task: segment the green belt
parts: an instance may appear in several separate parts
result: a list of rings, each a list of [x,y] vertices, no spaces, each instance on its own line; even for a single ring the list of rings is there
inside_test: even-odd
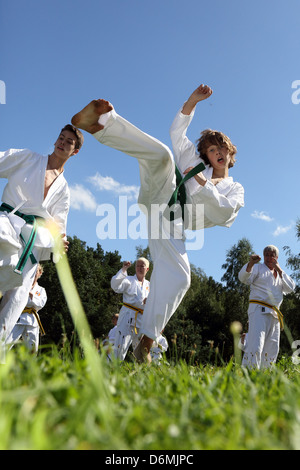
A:
[[[23,252],[19,260],[17,265],[13,271],[18,274],[22,274],[22,272],[29,257],[34,265],[37,261],[34,256],[32,252],[37,233],[37,225],[38,227],[37,219],[42,219],[41,217],[33,215],[24,214],[18,211],[13,212],[18,216],[22,218],[27,223],[33,225],[33,227],[28,240],[27,244],[21,234],[21,238],[25,245]],[[8,212],[9,213],[15,209],[9,205],[3,202],[0,207],[0,211]]]
[[[177,167],[175,167],[176,181],[176,188],[172,195],[168,204],[169,207],[173,206],[178,200],[180,204],[182,209],[182,217],[184,220],[184,206],[186,203],[186,191],[184,183],[197,174],[205,169],[205,165],[202,162],[192,169],[188,174],[183,177]],[[174,211],[170,215],[170,220],[174,220]]]

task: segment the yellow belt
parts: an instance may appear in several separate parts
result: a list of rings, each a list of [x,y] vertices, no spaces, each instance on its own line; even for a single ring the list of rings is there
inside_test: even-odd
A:
[[[37,320],[38,324],[40,328],[41,334],[43,337],[45,334],[45,332],[41,322],[39,316],[34,308],[30,308],[26,307],[23,311],[22,313],[26,313],[33,314]]]
[[[281,330],[285,330],[284,329],[283,315],[277,307],[262,301],[256,300],[249,300],[249,303],[253,303],[268,307],[269,308],[273,309],[277,314],[280,325]]]
[[[135,324],[134,326],[135,332],[137,335],[136,322],[138,313],[143,314],[143,309],[139,308],[127,303],[123,302],[122,305],[135,311]]]

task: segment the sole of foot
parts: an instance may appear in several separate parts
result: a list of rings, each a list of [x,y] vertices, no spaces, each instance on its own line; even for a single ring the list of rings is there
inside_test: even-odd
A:
[[[103,129],[103,126],[98,122],[101,115],[106,113],[112,110],[113,106],[107,101],[103,99],[99,99],[92,101],[85,107],[80,111],[72,117],[71,122],[75,127],[79,128],[88,132],[92,134],[99,131]]]

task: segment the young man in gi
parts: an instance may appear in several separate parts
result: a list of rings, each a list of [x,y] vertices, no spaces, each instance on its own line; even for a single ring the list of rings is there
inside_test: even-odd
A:
[[[66,224],[69,207],[70,196],[68,186],[63,174],[64,166],[70,157],[77,154],[83,142],[83,136],[81,132],[69,123],[61,131],[54,145],[54,152],[48,156],[44,156],[27,149],[19,150],[12,149],[0,153],[0,177],[8,180],[3,192],[0,210],[0,291],[4,294],[0,306],[0,350],[27,304],[28,297],[39,261],[49,259],[54,243],[53,237],[47,227],[47,223],[55,223],[62,237],[65,250],[69,247],[66,238]]]
[[[281,268],[278,262],[278,258],[279,252],[278,248],[272,245],[268,245],[263,251],[264,263],[258,263],[261,259],[259,255],[251,255],[248,263],[243,266],[238,276],[240,281],[245,284],[250,286],[249,306],[248,310],[249,326],[247,338],[247,347],[244,354],[242,364],[245,366],[257,368],[269,368],[276,362],[279,350],[280,334],[280,329],[283,329],[283,320],[282,315],[279,309],[283,299],[283,295],[292,292],[295,288],[295,283]]]
[[[28,297],[28,301],[26,307],[19,318],[7,340],[7,344],[13,346],[22,337],[25,345],[31,352],[37,353],[39,344],[39,333],[44,334],[40,319],[38,312],[45,306],[47,299],[46,290],[38,284],[38,280],[42,276],[43,268],[39,263],[38,265],[33,284]]]
[[[244,204],[244,191],[242,186],[228,178],[226,170],[229,166],[231,159],[229,147],[222,157],[222,162],[218,160],[217,154],[222,151],[219,144],[211,161],[212,167],[216,166],[215,180],[211,182],[212,170],[206,172],[203,177],[199,176],[202,184],[195,180],[197,189],[186,186],[186,202],[193,207],[204,206],[204,212],[195,210],[183,220],[181,211],[175,211],[174,221],[170,215],[170,211],[165,210],[176,188],[176,178],[174,158],[169,148],[158,140],[143,132],[117,114],[110,103],[104,100],[94,100],[72,118],[72,124],[92,134],[100,142],[136,158],[139,164],[141,181],[139,197],[139,203],[148,217],[149,247],[153,264],[153,270],[151,278],[151,291],[145,307],[140,332],[142,338],[134,353],[139,362],[149,360],[149,352],[153,342],[160,334],[179,305],[190,285],[190,266],[185,246],[184,229],[198,229],[220,225],[230,227],[237,215],[238,211]],[[202,86],[188,100],[184,110],[190,114],[198,102],[207,99],[213,91],[207,86]],[[187,162],[182,159],[177,163],[182,174],[195,162],[189,158]],[[198,157],[197,164],[203,161]],[[177,129],[173,126],[172,134]]]
[[[145,278],[149,268],[149,261],[142,257],[137,259],[135,269],[137,273],[133,276],[128,276],[127,271],[131,264],[129,261],[125,261],[121,269],[111,280],[111,286],[114,291],[119,294],[123,294],[123,305],[119,313],[119,317],[115,334],[114,351],[115,357],[123,361],[131,344],[135,350],[139,342],[139,332],[142,320],[143,311],[150,291],[150,282]]]

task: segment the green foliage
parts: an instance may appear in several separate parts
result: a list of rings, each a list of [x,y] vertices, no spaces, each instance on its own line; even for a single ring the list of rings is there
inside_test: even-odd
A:
[[[118,252],[112,252],[104,253],[99,243],[96,249],[86,247],[86,243],[81,241],[77,237],[69,238],[70,245],[69,247],[68,258],[73,277],[94,338],[101,338],[106,336],[111,326],[111,315],[119,311],[119,307],[120,297],[115,294],[110,287],[110,283],[111,277],[121,268],[121,257]],[[59,343],[62,333],[66,334],[70,339],[74,331],[74,325],[59,282],[55,265],[50,261],[44,264],[44,273],[39,282],[46,290],[48,299],[44,308],[41,312],[41,319],[47,335],[43,338],[44,345],[50,342]]]

